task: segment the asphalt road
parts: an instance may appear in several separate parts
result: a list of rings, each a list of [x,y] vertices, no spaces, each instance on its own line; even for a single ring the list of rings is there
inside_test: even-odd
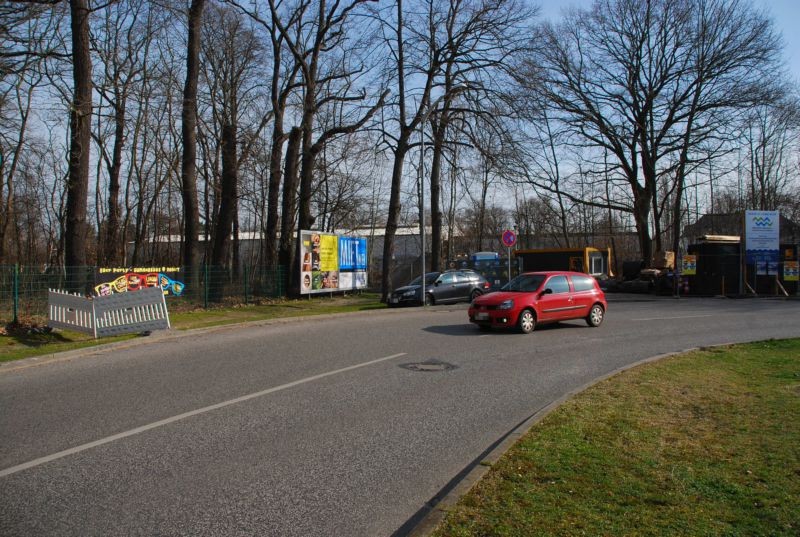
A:
[[[594,330],[579,321],[539,328],[531,335],[481,331],[466,322],[466,305],[382,311],[199,334],[20,369],[0,371],[0,536],[60,535],[194,535],[379,536],[405,533],[421,508],[512,429],[548,403],[606,373],[650,356],[706,345],[800,336],[798,300],[663,299],[640,302],[612,302],[604,325]]]

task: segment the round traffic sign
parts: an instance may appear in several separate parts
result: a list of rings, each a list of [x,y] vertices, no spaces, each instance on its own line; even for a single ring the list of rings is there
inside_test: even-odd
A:
[[[502,235],[502,241],[504,245],[510,248],[515,245],[517,237],[513,230],[505,230]]]

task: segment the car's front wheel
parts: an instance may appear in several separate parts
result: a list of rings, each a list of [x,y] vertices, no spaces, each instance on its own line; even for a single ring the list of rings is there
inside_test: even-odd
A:
[[[587,324],[591,327],[597,327],[601,325],[603,321],[604,317],[604,311],[603,307],[598,304],[594,304],[586,318]]]
[[[531,333],[534,329],[536,324],[536,318],[533,312],[529,309],[525,309],[520,313],[517,324],[518,328],[522,333],[527,334]]]
[[[426,293],[425,296],[424,301],[426,306],[432,306],[436,303],[431,293]]]

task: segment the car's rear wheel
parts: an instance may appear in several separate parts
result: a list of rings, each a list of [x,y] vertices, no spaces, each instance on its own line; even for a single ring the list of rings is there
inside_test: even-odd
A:
[[[525,309],[520,313],[517,324],[518,328],[522,333],[527,334],[532,332],[535,328],[536,322],[536,318],[534,313],[529,309]]]
[[[475,289],[477,290],[473,290],[470,296],[470,301],[474,300],[482,294],[479,290]]]
[[[594,304],[586,318],[587,324],[591,327],[597,327],[601,325],[603,321],[604,317],[604,310],[602,306],[598,304]]]

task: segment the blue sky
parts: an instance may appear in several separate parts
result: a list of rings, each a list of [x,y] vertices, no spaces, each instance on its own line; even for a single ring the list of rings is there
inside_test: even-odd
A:
[[[771,15],[778,30],[782,33],[785,44],[785,57],[788,69],[795,80],[800,82],[800,0],[752,0],[756,7],[763,8]],[[563,8],[570,6],[583,7],[590,6],[593,0],[539,0],[534,2],[541,6],[541,13],[543,17],[553,20],[559,16]]]

